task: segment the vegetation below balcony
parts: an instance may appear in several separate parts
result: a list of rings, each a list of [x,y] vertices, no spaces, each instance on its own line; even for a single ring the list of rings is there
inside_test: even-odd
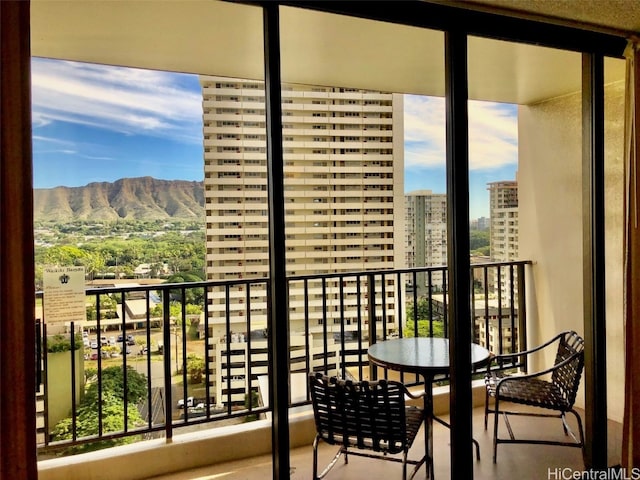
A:
[[[124,419],[126,415],[127,421],[126,429],[130,430],[144,425],[144,421],[138,411],[137,404],[147,397],[147,379],[145,375],[137,372],[131,367],[126,368],[126,397],[125,391],[123,370],[122,366],[111,366],[103,369],[100,376],[95,368],[85,371],[87,380],[83,397],[75,412],[70,412],[69,417],[58,422],[52,431],[52,442],[67,440],[78,438],[87,438],[125,430]],[[64,448],[57,453],[67,455],[88,452],[118,445],[132,443],[140,439],[135,436],[129,436],[86,443],[78,443]],[[125,400],[128,404],[125,416]],[[75,413],[75,427],[73,419]]]

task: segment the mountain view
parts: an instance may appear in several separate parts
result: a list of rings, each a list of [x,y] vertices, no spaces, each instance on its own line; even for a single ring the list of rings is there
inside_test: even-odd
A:
[[[58,187],[46,189],[34,189],[34,220],[39,221],[114,220],[122,219],[135,220],[184,219],[204,218],[204,191],[203,182],[176,180],[161,180],[150,177],[124,178],[111,183],[107,182],[96,182],[80,187]]]

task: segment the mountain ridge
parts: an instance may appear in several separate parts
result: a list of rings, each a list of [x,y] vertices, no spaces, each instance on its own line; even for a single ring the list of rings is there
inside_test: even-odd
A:
[[[122,178],[113,182],[94,182],[78,187],[61,186],[43,189],[34,189],[34,220],[39,221],[110,220],[129,219],[133,220],[178,219],[187,219],[204,218],[204,181],[164,180],[146,176],[133,178]]]

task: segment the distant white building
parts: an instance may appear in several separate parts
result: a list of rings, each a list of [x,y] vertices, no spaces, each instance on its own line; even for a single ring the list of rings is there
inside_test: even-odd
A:
[[[134,270],[134,274],[135,278],[149,278],[152,276],[165,275],[169,275],[170,271],[168,264],[164,263],[159,265],[153,265],[146,263],[142,263],[137,266]],[[158,271],[153,271],[155,267]]]
[[[490,234],[491,256],[494,261],[508,261],[517,259],[518,255],[518,188],[516,179],[511,181],[504,181],[492,182],[488,184],[488,189],[490,193]]]
[[[403,171],[403,95],[353,89],[284,84],[282,93],[287,249],[287,271],[289,275],[317,274],[400,267],[404,265],[403,241],[396,238],[396,232],[402,232],[404,201],[402,185]],[[266,138],[264,87],[263,82],[208,76],[200,76],[203,95],[206,220],[206,270],[208,279],[264,278],[268,272],[268,240]],[[234,291],[230,307],[231,323],[240,322],[242,331],[246,330],[244,292]],[[292,330],[302,331],[304,316],[303,297],[293,290],[290,294]],[[224,321],[226,307],[224,298],[213,296],[211,308],[213,326],[217,320]],[[251,315],[253,322],[266,321],[266,302],[253,297]],[[319,314],[323,307],[320,292],[313,291],[310,300],[311,315]],[[328,322],[340,322],[340,312],[330,309]],[[322,325],[314,320],[311,330],[322,331]],[[390,318],[395,318],[394,305],[387,305]],[[347,320],[356,318],[355,312],[346,312]],[[331,299],[337,292],[336,286],[329,293]]]
[[[434,193],[430,190],[418,190],[405,195],[405,255],[407,267],[442,266],[447,265],[447,222],[446,213],[447,207],[446,194]],[[443,277],[442,272],[438,271],[432,274],[431,283],[437,292],[443,289]],[[420,286],[425,286],[429,281],[427,275],[419,275]]]
[[[134,276],[137,278],[147,278],[150,276],[151,270],[151,265],[146,263],[142,263],[144,264],[139,264],[134,270]]]
[[[490,233],[490,253],[492,261],[500,262],[518,260],[519,221],[518,214],[518,189],[517,180],[492,182],[487,185],[490,195],[490,218],[491,222]],[[498,278],[494,276],[493,283],[494,290],[500,290],[502,297],[506,302],[510,297],[510,281],[507,268],[501,271],[499,286],[498,285]]]
[[[484,217],[479,217],[479,218],[471,220],[470,223],[471,228],[476,228],[474,229],[482,230],[489,229],[490,227],[490,218]]]
[[[474,322],[476,335],[475,342],[491,351],[493,354],[507,354],[519,350],[519,345],[517,317],[515,319],[515,323],[512,328],[510,313],[506,308],[500,316],[497,308],[491,307],[489,313],[489,318],[486,322],[485,314],[481,308],[476,313]],[[513,348],[514,344],[516,348]]]
[[[283,84],[282,91],[287,275],[321,274],[404,267],[404,241],[398,237],[404,230],[403,160],[404,152],[402,95],[349,88]],[[209,280],[265,278],[269,270],[265,108],[263,82],[201,75],[203,102],[206,232],[206,273]],[[318,337],[325,331],[339,331],[343,319],[347,332],[356,330],[358,319],[357,302],[365,298],[366,292],[360,292],[353,281],[310,282],[306,300],[302,282],[292,285],[289,294],[291,334],[303,335],[307,312],[311,336]],[[226,318],[230,319],[232,332],[247,332],[247,317],[251,318],[250,330],[266,327],[267,307],[264,287],[251,287],[250,296],[242,285],[231,290],[228,305],[223,290],[211,292],[208,305],[210,336],[220,338],[226,334]],[[393,291],[396,287],[392,279],[385,287],[388,295],[386,309],[388,329],[397,329]],[[345,301],[340,307],[340,294]]]

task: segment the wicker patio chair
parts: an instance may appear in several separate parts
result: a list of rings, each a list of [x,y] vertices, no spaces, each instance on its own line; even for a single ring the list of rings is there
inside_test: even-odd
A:
[[[413,478],[420,467],[427,460],[426,455],[419,460],[408,460],[408,452],[424,420],[424,410],[418,407],[405,405],[405,395],[412,398],[421,398],[410,393],[402,383],[386,380],[357,382],[328,377],[320,373],[310,373],[309,384],[317,432],[313,445],[313,480],[319,480],[325,476],[343,453],[347,464],[349,454],[360,456],[401,462],[403,467],[403,480],[407,478],[407,464],[416,465],[409,478]],[[322,472],[318,476],[318,446],[320,441],[340,446],[336,455]],[[388,456],[401,453],[401,458]]]
[[[559,334],[542,345],[523,352],[494,356],[493,360],[500,365],[516,357],[529,355],[557,343],[557,350],[553,366],[545,370],[529,374],[506,375],[501,372],[491,371],[489,366],[485,377],[486,391],[485,414],[485,431],[487,427],[487,420],[490,413],[494,413],[493,462],[497,460],[497,447],[499,443],[524,443],[568,446],[581,448],[584,455],[584,434],[580,416],[573,408],[584,364],[584,341],[576,332],[567,331]],[[552,417],[561,419],[565,435],[571,435],[574,441],[558,441],[539,439],[516,439],[508,419],[508,415],[522,415],[540,417]],[[552,410],[558,413],[547,413],[504,410],[502,406],[503,402],[509,402],[537,407],[548,410]],[[577,421],[580,439],[578,440],[567,424],[565,414],[569,412],[573,413]],[[509,434],[508,439],[498,437],[498,421],[499,413],[503,415]],[[494,406],[492,410],[489,406],[489,398],[494,397]]]

